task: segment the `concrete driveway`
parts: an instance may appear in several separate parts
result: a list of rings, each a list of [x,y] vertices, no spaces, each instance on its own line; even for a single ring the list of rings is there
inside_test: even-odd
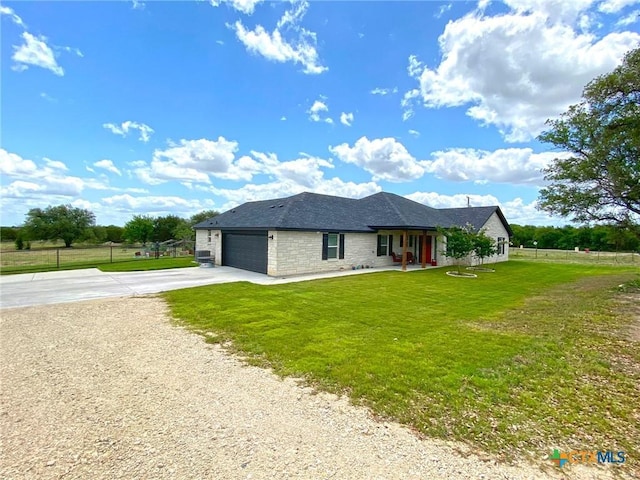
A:
[[[270,277],[266,275],[228,267],[203,268],[202,267],[136,272],[103,272],[95,268],[88,269],[9,275],[0,276],[0,308],[9,308],[70,302],[101,298],[140,295],[197,286],[242,281],[247,281],[259,284],[273,284],[294,282],[328,277],[375,272],[395,268],[379,268],[366,270],[344,271],[284,278]]]

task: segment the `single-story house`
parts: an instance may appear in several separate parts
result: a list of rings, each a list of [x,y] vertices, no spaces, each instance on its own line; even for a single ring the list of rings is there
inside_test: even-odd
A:
[[[395,194],[383,192],[359,199],[346,198],[305,192],[285,198],[248,202],[194,226],[196,233],[196,251],[206,251],[217,265],[225,265],[275,276],[281,276],[332,271],[363,266],[376,267],[392,265],[400,261],[404,269],[409,259],[422,266],[443,265],[448,262],[442,252],[447,240],[438,234],[437,229],[470,224],[477,230],[484,230],[497,244],[499,253],[489,261],[508,261],[508,241],[512,230],[498,206],[435,209]]]

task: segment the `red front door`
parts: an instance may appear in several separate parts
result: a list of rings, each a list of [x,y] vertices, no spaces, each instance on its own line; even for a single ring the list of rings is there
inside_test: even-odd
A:
[[[430,265],[432,258],[432,238],[429,234],[426,237],[426,263]]]

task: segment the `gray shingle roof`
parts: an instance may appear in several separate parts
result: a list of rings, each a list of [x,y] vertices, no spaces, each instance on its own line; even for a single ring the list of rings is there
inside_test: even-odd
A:
[[[509,227],[498,207],[473,207],[453,209],[436,209],[391,193],[382,192],[360,199],[355,199],[304,192],[290,197],[262,201],[248,202],[198,224],[193,227],[197,229],[248,230],[301,230],[359,232],[372,232],[382,229],[422,229],[433,230],[440,227],[462,226],[469,222],[479,228],[486,222],[493,212],[497,212],[509,231]]]

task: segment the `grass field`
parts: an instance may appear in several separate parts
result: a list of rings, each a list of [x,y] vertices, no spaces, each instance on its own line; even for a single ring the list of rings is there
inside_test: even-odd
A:
[[[198,265],[194,261],[193,257],[189,256],[187,257],[179,257],[175,258],[169,257],[164,257],[139,260],[131,262],[127,262],[111,263],[98,265],[98,267],[101,271],[108,272],[142,271],[179,268],[193,267]]]
[[[301,377],[321,389],[348,395],[354,403],[368,406],[379,416],[399,420],[425,435],[458,439],[509,460],[524,455],[540,460],[557,448],[564,450],[624,450],[630,460],[623,468],[637,469],[640,456],[640,350],[628,335],[630,324],[640,320],[615,302],[621,290],[640,295],[638,269],[514,261],[497,265],[497,273],[485,273],[473,280],[451,278],[442,269],[408,272],[385,272],[272,286],[260,286],[247,283],[225,284],[164,293],[177,320],[206,335],[208,342],[220,342],[245,356],[250,363],[271,367],[279,374]]]
[[[522,248],[511,248],[509,254],[509,258],[513,260],[522,260],[542,262],[565,263],[577,263],[581,264],[635,266],[640,267],[640,253],[634,252],[606,252],[592,251],[586,252],[583,250],[577,252],[573,250],[543,249]]]
[[[61,248],[59,244],[48,242],[33,242],[30,250],[16,251],[14,245],[3,242],[0,253],[0,274],[5,274],[59,270],[95,267],[105,268],[109,271],[126,271],[156,269],[147,262],[155,261],[154,252],[142,246],[91,246],[83,245],[70,248]],[[189,266],[189,261],[193,259],[192,255],[176,249],[163,252],[166,256],[161,256],[160,259],[167,259],[171,256],[176,255],[174,266],[169,268],[176,268],[180,266]],[[147,258],[146,252],[150,252]]]

